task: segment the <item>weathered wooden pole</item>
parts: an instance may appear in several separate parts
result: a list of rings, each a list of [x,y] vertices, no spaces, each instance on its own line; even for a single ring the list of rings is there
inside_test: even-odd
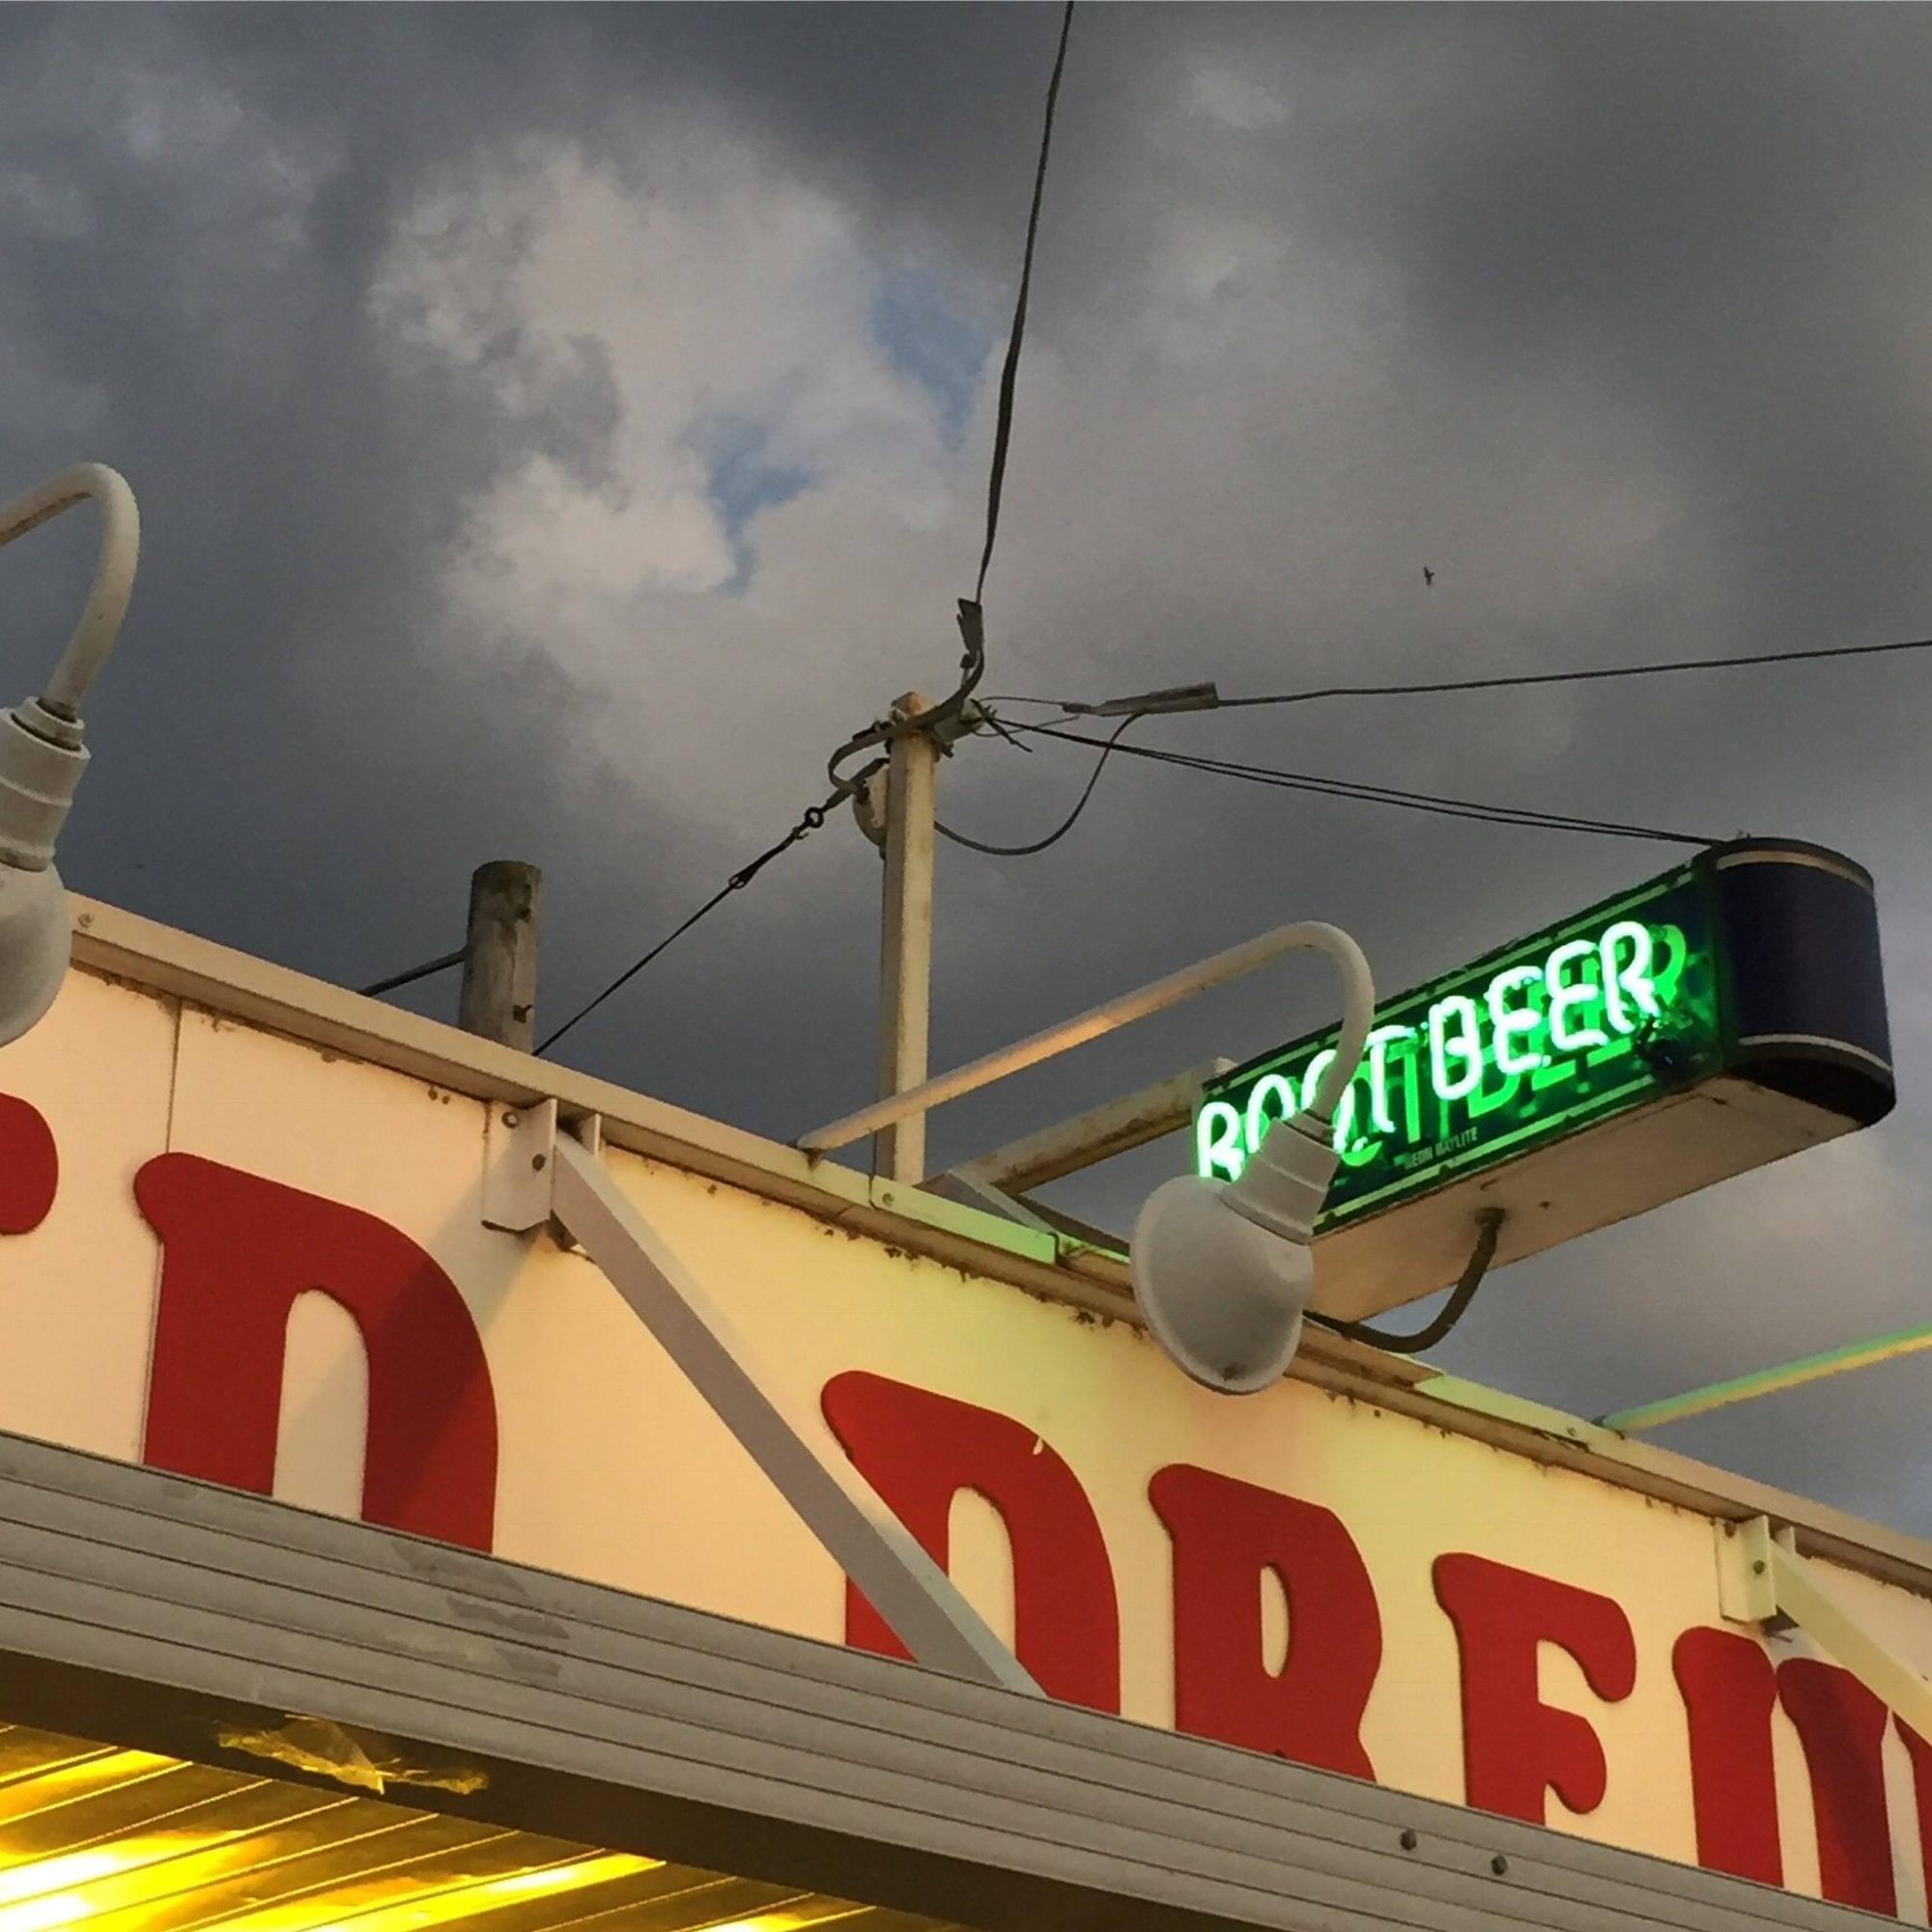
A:
[[[471,877],[458,1024],[467,1031],[527,1053],[533,1046],[541,878],[540,868],[522,862],[497,860],[479,867]]]
[[[882,939],[880,1035],[880,1095],[885,1098],[923,1083],[927,1076],[937,763],[940,750],[932,737],[915,731],[893,741],[886,793],[884,912]],[[916,1182],[924,1178],[925,1118],[920,1113],[884,1129],[874,1139],[873,1173],[892,1179]],[[911,719],[930,706],[919,694],[906,694],[893,707],[895,717]]]

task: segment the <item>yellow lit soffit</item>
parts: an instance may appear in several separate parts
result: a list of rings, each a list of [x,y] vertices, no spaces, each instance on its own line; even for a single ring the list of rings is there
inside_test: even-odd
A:
[[[702,1932],[796,1932],[863,1915],[867,1910],[842,1901],[826,1900],[805,1910],[786,1910],[705,1926]]]
[[[466,1921],[494,1911],[569,1892],[660,1867],[660,1861],[618,1854],[601,1854],[573,1861],[430,1890],[406,1879],[388,1882],[388,1902],[381,1898],[382,1878],[355,1889],[372,1902],[358,1907],[338,1891],[330,1896],[327,1919],[317,1919],[315,1900],[299,1901],[222,1921],[222,1932],[321,1932],[324,1925],[341,1925],[355,1932],[412,1932]]]
[[[248,1867],[247,1841],[160,1833],[19,1864],[0,1874],[0,1932],[53,1932],[168,1904],[190,1911],[193,1891],[234,1871]],[[263,1910],[220,1917],[221,1932],[318,1932],[339,1924],[362,1932],[422,1932],[542,1897],[552,1897],[659,1868],[661,1861],[614,1853],[602,1854],[469,1882],[380,1870]],[[232,1856],[213,1866],[209,1855],[225,1849]]]
[[[889,1932],[950,1932],[931,1919],[517,1830],[455,1814],[411,1808],[385,1798],[129,1750],[0,1722],[0,1932],[558,1932],[592,1921],[617,1932],[634,1922],[659,1932],[805,1932],[836,1923]]]

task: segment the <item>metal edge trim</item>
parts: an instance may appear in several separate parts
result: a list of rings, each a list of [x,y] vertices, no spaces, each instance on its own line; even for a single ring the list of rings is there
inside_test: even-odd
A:
[[[1823,1048],[1856,1058],[1882,1071],[1889,1079],[1893,1077],[1894,1069],[1889,1062],[1868,1050],[1848,1042],[1827,1037],[1797,1033],[1776,1033],[1741,1037],[1736,1043],[1740,1046],[1803,1045]],[[1739,1069],[1747,1078],[1748,1069]]]
[[[1728,852],[1713,861],[1713,869],[1720,870],[1750,865],[1774,864],[1802,867],[1821,870],[1861,887],[1869,894],[1876,890],[1870,874],[1853,861],[1826,853],[1823,849],[1792,845]]]

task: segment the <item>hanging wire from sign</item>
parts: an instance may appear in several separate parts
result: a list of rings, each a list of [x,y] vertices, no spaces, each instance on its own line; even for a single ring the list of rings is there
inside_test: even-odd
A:
[[[748,887],[767,865],[818,829],[847,795],[843,788],[835,790],[822,804],[809,808],[785,836],[730,876],[720,890],[538,1043],[533,1053],[542,1055],[727,898]],[[877,761],[854,781],[861,784],[878,768]]]
[[[952,695],[914,718],[896,717],[879,721],[839,747],[828,761],[827,774],[842,798],[856,795],[862,780],[842,776],[840,768],[849,757],[916,731],[936,737],[943,746],[982,719],[969,714],[968,707],[985,669],[983,593],[997,537],[1005,476],[1010,443],[1016,387],[1054,121],[1076,0],[1065,0],[1053,67],[1046,94],[1042,127],[1014,312],[999,385],[983,543],[973,597],[957,599],[957,620],[963,643],[959,683]]]
[[[1435,1347],[1458,1325],[1483,1283],[1493,1261],[1506,1212],[1497,1207],[1478,1208],[1475,1218],[1478,1234],[1469,1258],[1447,1301],[1422,1328],[1402,1335],[1368,1323],[1342,1320],[1308,1310],[1305,1320],[1350,1340],[1401,1354],[1419,1354]]]

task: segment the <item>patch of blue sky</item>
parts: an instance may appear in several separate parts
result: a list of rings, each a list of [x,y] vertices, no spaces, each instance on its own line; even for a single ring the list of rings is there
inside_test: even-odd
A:
[[[990,357],[999,340],[996,329],[959,311],[934,278],[921,271],[900,270],[887,274],[873,305],[871,327],[874,340],[895,370],[925,391],[937,406],[942,436],[948,449],[956,449],[965,432]]]
[[[756,515],[790,501],[813,484],[814,474],[803,467],[771,460],[769,428],[744,418],[725,417],[709,422],[698,440],[707,464],[707,494],[724,528],[734,560],[733,577],[722,587],[726,594],[741,594],[750,584],[755,566],[755,553],[748,532]]]

